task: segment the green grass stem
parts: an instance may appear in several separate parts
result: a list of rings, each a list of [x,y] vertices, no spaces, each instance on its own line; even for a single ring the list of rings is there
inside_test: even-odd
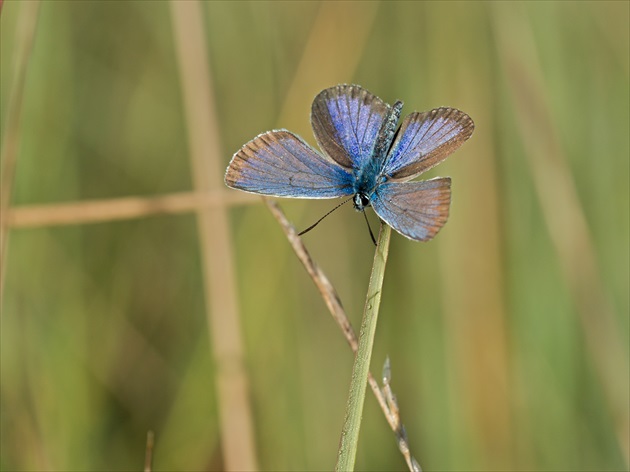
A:
[[[388,256],[391,228],[382,222],[373,264],[360,333],[358,350],[353,367],[350,390],[345,418],[339,447],[336,471],[350,471],[354,469],[359,434],[370,363],[379,309],[386,262]]]

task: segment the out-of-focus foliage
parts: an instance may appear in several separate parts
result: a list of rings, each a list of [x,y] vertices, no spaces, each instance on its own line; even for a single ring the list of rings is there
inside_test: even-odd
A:
[[[319,90],[337,83],[356,82],[389,102],[402,98],[407,112],[445,105],[462,109],[476,120],[476,134],[455,154],[429,174],[453,176],[451,220],[433,242],[420,245],[394,234],[386,276],[372,371],[379,372],[386,355],[392,359],[393,381],[414,455],[426,470],[626,470],[628,466],[629,233],[629,4],[625,2],[568,2],[329,2],[211,2],[202,8],[225,166],[241,144],[269,128],[289,128],[314,144],[309,122],[310,101]],[[137,470],[142,468],[146,430],[156,431],[155,470],[222,469],[214,364],[208,334],[195,216],[189,214],[93,224],[12,230],[6,267],[1,336],[1,470]],[[192,181],[171,13],[167,2],[54,2],[42,2],[25,89],[22,128],[12,206],[189,191]],[[259,462],[263,470],[325,470],[334,467],[353,356],[271,215],[262,204],[231,207],[234,259]],[[359,325],[374,250],[362,218],[346,205],[305,236],[307,246],[334,283],[355,326]],[[405,470],[396,442],[372,396],[367,396],[357,465],[360,470]],[[5,2],[1,14],[1,115],[4,132],[12,80],[19,2]],[[283,201],[282,206],[298,228],[306,227],[334,205],[330,202]],[[580,254],[596,263],[583,269]]]

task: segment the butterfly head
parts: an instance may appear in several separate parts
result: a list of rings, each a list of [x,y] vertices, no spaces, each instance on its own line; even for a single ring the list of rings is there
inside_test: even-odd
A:
[[[365,207],[370,206],[370,200],[369,196],[364,193],[359,192],[354,195],[353,199],[353,203],[355,210],[360,211],[364,211]]]

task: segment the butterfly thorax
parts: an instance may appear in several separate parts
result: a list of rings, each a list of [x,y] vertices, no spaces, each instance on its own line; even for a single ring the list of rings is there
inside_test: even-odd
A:
[[[396,133],[397,124],[402,110],[403,102],[398,100],[391,108],[379,131],[375,142],[371,159],[361,168],[356,170],[356,175],[354,188],[355,194],[353,198],[354,208],[358,211],[363,211],[365,207],[369,206],[371,197],[377,186],[386,180],[382,173],[387,157]]]

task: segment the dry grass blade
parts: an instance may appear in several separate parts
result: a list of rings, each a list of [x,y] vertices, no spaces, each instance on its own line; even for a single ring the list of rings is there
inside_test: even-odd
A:
[[[198,212],[198,227],[202,257],[209,334],[216,364],[216,379],[223,459],[226,470],[256,470],[257,466],[251,410],[248,392],[248,380],[244,365],[244,357],[238,308],[227,209],[222,206]],[[201,3],[172,1],[171,8],[179,72],[182,89],[195,191],[203,193],[224,188],[220,140],[215,110],[211,76],[203,24],[203,11]]]
[[[176,214],[203,210],[208,208],[247,204],[258,202],[258,198],[250,194],[239,192],[229,192],[222,190],[215,190],[202,193],[194,192],[184,192],[152,197],[124,197],[120,198],[62,203],[34,205],[28,205],[10,208],[6,217],[6,224],[12,228],[55,226],[105,222],[146,217],[165,214]]]
[[[400,451],[404,456],[410,469],[415,472],[421,472],[420,466],[413,456],[411,456],[408,446],[408,441],[405,429],[400,419],[399,412],[400,412],[395,394],[394,394],[390,384],[391,380],[391,363],[389,357],[387,357],[384,364],[382,377],[383,385],[382,391],[384,395],[392,418],[395,424],[395,429]]]
[[[346,314],[336,291],[327,277],[311,257],[294,227],[289,222],[279,206],[271,200],[264,198],[266,205],[279,223],[298,258],[302,263],[315,284],[331,314],[340,328],[352,350],[356,354],[358,347],[357,337]],[[399,449],[403,455],[408,466],[411,471],[421,471],[420,466],[411,454],[407,437],[399,417],[397,406],[395,413],[390,407],[385,393],[379,386],[373,375],[368,373],[368,382],[392,430],[396,435]],[[391,389],[387,383],[386,387],[392,396]]]

